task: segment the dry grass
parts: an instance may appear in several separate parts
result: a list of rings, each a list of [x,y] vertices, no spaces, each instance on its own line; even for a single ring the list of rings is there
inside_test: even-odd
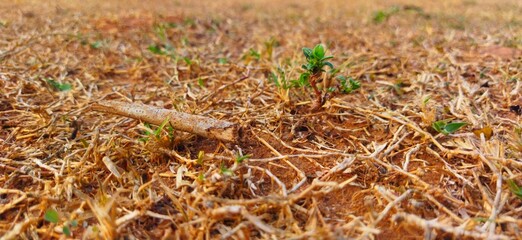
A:
[[[39,239],[64,238],[63,226],[76,221],[79,225],[71,228],[73,238],[115,239],[126,236],[141,239],[201,239],[206,238],[259,239],[437,239],[448,238],[505,239],[522,238],[522,201],[508,187],[509,180],[522,186],[522,143],[520,107],[522,103],[522,7],[518,1],[454,0],[432,2],[385,1],[287,1],[259,0],[255,1],[152,1],[145,4],[138,1],[66,1],[62,3],[35,1],[5,1],[0,4],[0,228],[1,239]],[[138,120],[90,111],[92,103],[109,99],[146,104],[233,122],[242,125],[242,139],[236,143],[225,143],[165,128],[158,136],[145,136],[150,127]],[[325,43],[342,73],[360,80],[363,88],[352,94],[335,96],[319,112],[309,113],[312,93],[309,89],[278,89],[267,77],[281,66],[287,79],[297,79],[303,59],[300,48]],[[462,130],[447,136],[435,132],[430,124],[445,118],[469,123]],[[399,5],[399,11],[381,23],[372,22],[373,13]],[[44,213],[51,209],[58,212],[60,219],[56,224],[44,220]],[[71,90],[59,91],[49,81],[70,85]],[[148,46],[166,47],[163,55],[151,53]],[[236,161],[238,155],[252,156],[242,162]]]

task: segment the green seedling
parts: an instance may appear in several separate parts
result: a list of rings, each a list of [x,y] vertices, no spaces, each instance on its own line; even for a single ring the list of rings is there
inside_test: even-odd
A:
[[[222,164],[220,168],[220,173],[227,176],[233,176],[233,172],[223,164]]]
[[[93,42],[89,44],[91,48],[95,49],[99,49],[103,47],[104,43],[104,42],[99,40],[94,42]]]
[[[325,50],[322,44],[318,44],[312,49],[306,47],[302,49],[307,62],[308,63],[301,65],[305,72],[301,74],[297,83],[301,86],[306,86],[308,83],[312,88],[316,97],[313,109],[317,109],[322,106],[323,102],[323,97],[321,92],[317,86],[317,81],[319,81],[323,72],[325,71],[324,68],[326,65],[332,69],[334,68],[333,64],[326,60],[333,58],[333,56],[325,56]]]
[[[340,88],[343,93],[350,93],[360,88],[360,82],[357,81],[350,77],[346,78],[345,76],[338,76],[337,79],[339,79],[340,83]]]
[[[274,48],[279,46],[279,42],[273,37],[270,38],[270,39],[265,42],[264,41],[265,48],[265,52],[268,60],[271,60],[273,55],[273,52]]]
[[[517,185],[512,179],[507,180],[507,181],[509,188],[513,194],[514,194],[520,199],[522,199],[522,187]]]
[[[205,152],[201,150],[201,151],[198,152],[198,157],[196,162],[200,165],[204,164],[203,163],[203,161],[205,154]]]
[[[251,156],[247,154],[248,155],[244,155],[238,154],[236,157],[236,163],[240,164],[241,163],[245,160],[250,158]]]
[[[198,78],[198,84],[201,88],[205,88],[206,87],[205,80],[201,78]]]
[[[251,48],[248,53],[247,56],[248,57],[252,58],[256,60],[259,60],[261,58],[261,54],[255,50]]]
[[[58,91],[68,91],[72,89],[72,85],[68,83],[60,83],[57,81],[51,78],[46,78],[45,81],[54,89]]]
[[[318,44],[313,49],[307,48],[303,48],[303,53],[307,62],[301,66],[306,71],[300,74],[299,79],[290,81],[292,87],[310,87],[313,89],[315,97],[312,107],[312,111],[319,109],[331,95],[327,94],[333,92],[337,89],[339,92],[346,93],[350,93],[360,87],[360,83],[351,78],[347,78],[343,76],[339,76],[336,78],[340,83],[335,87],[329,87],[329,80],[334,77],[340,70],[334,68],[333,64],[326,60],[332,59],[334,56],[324,54],[326,51],[322,45]],[[322,89],[319,90],[318,83],[321,79],[327,82]],[[330,69],[327,76],[323,78],[323,73],[326,72],[325,67],[329,67]]]
[[[56,224],[60,223],[60,219],[59,215],[57,211],[52,209],[47,209],[44,215],[44,220],[51,223]],[[70,238],[71,235],[71,227],[76,227],[78,226],[78,222],[76,220],[72,220],[72,221],[64,223],[62,229],[63,234]]]
[[[285,71],[281,68],[277,67],[277,72],[271,72],[268,77],[269,81],[270,81],[275,84],[277,88],[281,88],[286,90],[292,87],[292,86],[291,82],[286,79]]]
[[[221,58],[219,58],[218,61],[219,64],[224,64],[228,63],[228,59],[225,57]]]
[[[147,49],[152,53],[157,55],[161,55],[170,57],[174,59],[176,58],[175,49],[171,46],[168,44],[167,44],[163,46],[156,44],[150,44]]]
[[[171,125],[166,127],[166,124],[169,123],[169,117],[162,122],[160,126],[153,131],[146,131],[143,133],[147,136],[146,137],[140,138],[139,141],[146,142],[151,139],[150,138],[150,137],[154,137],[157,141],[158,140],[160,139],[162,130],[165,128],[169,134],[169,138],[172,139],[173,139],[173,134],[174,130]],[[152,126],[148,123],[144,123],[144,124],[147,128],[152,130]]]
[[[438,132],[444,134],[444,135],[448,135],[455,132],[462,127],[466,125],[467,125],[467,123],[461,122],[448,123],[446,120],[439,120],[441,121],[437,121],[432,124],[432,128]]]
[[[400,8],[396,6],[394,6],[390,8],[385,10],[381,10],[374,12],[373,17],[372,19],[374,23],[378,24],[386,21],[393,15],[399,12]]]
[[[51,223],[55,223],[55,224],[59,222],[59,215],[57,211],[52,209],[48,209],[45,213],[44,216],[44,220],[45,220]]]

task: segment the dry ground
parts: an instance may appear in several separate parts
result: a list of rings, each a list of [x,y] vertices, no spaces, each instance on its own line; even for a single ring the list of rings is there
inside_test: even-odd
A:
[[[522,239],[522,200],[514,194],[514,184],[522,185],[522,135],[521,131],[522,79],[522,6],[520,1],[451,0],[443,1],[186,1],[0,1],[0,235],[5,239],[97,238],[102,239],[201,239],[206,238],[259,239],[463,239]],[[238,143],[223,143],[164,128],[158,137],[145,135],[148,125],[137,120],[91,111],[90,104],[105,99],[137,102],[235,122],[243,126],[243,137]],[[303,59],[301,47],[324,43],[341,73],[359,80],[363,87],[352,94],[335,96],[319,112],[309,112],[311,89],[281,89],[270,81],[272,73],[290,80],[298,77]],[[469,124],[448,137],[432,130],[432,122],[445,119]],[[58,219],[44,220],[45,213],[58,212]],[[236,163],[237,154],[250,155],[250,159]]]

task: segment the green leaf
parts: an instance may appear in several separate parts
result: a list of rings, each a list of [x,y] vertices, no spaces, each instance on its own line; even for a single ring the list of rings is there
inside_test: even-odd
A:
[[[351,87],[352,91],[360,88],[361,85],[360,82],[355,80],[351,78],[349,78],[349,83]]]
[[[224,175],[229,176],[233,176],[233,172],[222,164],[220,168],[221,173]]]
[[[226,58],[219,58],[218,61],[219,64],[226,64],[228,61],[228,59]]]
[[[388,14],[381,10],[382,11],[378,11],[373,14],[373,22],[376,23],[381,23],[388,19],[389,15],[390,14]]]
[[[324,65],[328,66],[333,69],[334,67],[332,63],[328,62],[324,62]]]
[[[99,49],[103,46],[103,42],[101,41],[96,41],[92,43],[90,43],[90,47],[94,49]]]
[[[507,181],[509,188],[513,194],[515,194],[518,198],[522,199],[522,188],[515,183],[516,182],[511,179],[507,180]]]
[[[160,136],[161,131],[162,131],[165,126],[169,121],[170,118],[168,116],[154,132],[153,135],[157,138],[161,137]]]
[[[327,56],[325,57],[324,57],[320,60],[322,61],[334,58],[333,56]]]
[[[323,48],[322,44],[319,44],[315,46],[313,51],[313,55],[318,59],[322,59],[324,57],[325,51],[324,46]]]
[[[164,55],[165,53],[158,45],[154,44],[150,45],[149,46],[147,49],[152,53],[160,55]]]
[[[71,226],[73,227],[77,227],[78,225],[78,224],[77,220],[72,220],[70,223]]]
[[[444,130],[449,133],[451,133],[455,132],[462,127],[466,125],[467,125],[467,123],[461,122],[458,122],[454,123],[450,123],[445,126]]]
[[[305,54],[306,59],[310,59],[312,55],[312,50],[310,48],[306,48],[306,47],[302,49],[303,51],[304,56]]]
[[[44,220],[49,221],[47,222],[55,223],[55,224],[59,222],[59,216],[57,211],[52,209],[48,209],[45,213],[44,216]]]
[[[200,152],[199,150],[197,162],[200,166],[201,165],[203,164],[203,160],[205,155],[205,152],[201,150]]]
[[[339,79],[340,83],[340,87],[342,92],[346,93],[350,93],[355,90],[360,88],[360,82],[355,80],[352,78],[351,77],[347,78],[344,76],[338,76],[337,79]]]
[[[205,87],[205,83],[203,79],[202,78],[198,78],[198,85],[203,88]]]
[[[252,156],[248,155],[239,155],[237,156],[236,157],[236,161],[237,163],[241,163],[245,160],[250,158]]]
[[[442,120],[438,121],[432,123],[432,128],[436,131],[440,133],[443,133],[443,130],[445,126],[447,123],[446,121]]]
[[[72,236],[71,235],[71,232],[69,227],[67,226],[63,226],[62,230],[64,234],[68,237]]]
[[[257,60],[259,60],[261,56],[260,53],[251,48],[249,51],[249,55],[253,58]]]
[[[468,124],[463,122],[447,123],[447,121],[445,120],[441,120],[433,123],[432,124],[432,128],[438,132],[444,134],[444,135],[448,135],[455,132],[462,127]]]
[[[55,79],[48,78],[47,80],[46,78],[46,82],[56,90],[61,91],[67,91],[72,89],[72,85],[68,83],[60,83],[54,80]]]
[[[191,59],[187,57],[183,57],[184,62],[188,65],[192,65],[193,63]]]

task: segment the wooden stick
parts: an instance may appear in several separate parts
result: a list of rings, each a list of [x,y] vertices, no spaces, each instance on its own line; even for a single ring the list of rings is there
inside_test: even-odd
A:
[[[91,106],[92,110],[124,116],[136,119],[153,124],[159,125],[168,118],[171,125],[174,129],[195,134],[201,136],[213,139],[216,139],[228,142],[235,142],[238,140],[239,128],[237,124],[226,121],[195,115],[159,108],[138,103],[130,103],[108,100],[95,103]]]

